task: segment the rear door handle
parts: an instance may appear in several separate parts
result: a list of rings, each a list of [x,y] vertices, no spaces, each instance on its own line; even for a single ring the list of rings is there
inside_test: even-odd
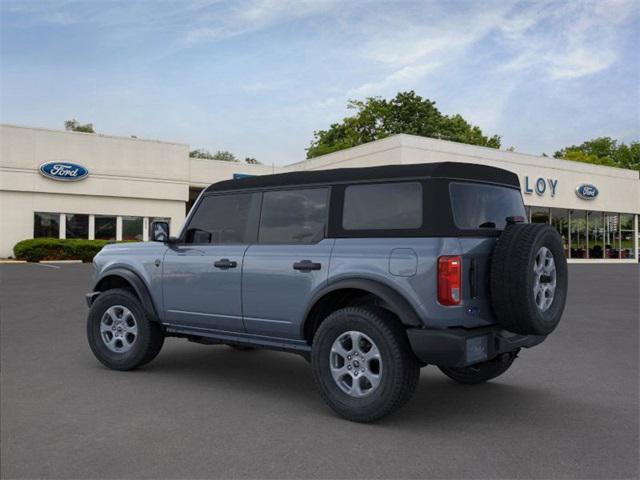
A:
[[[311,262],[313,261],[307,260],[303,260],[299,262],[295,262],[292,267],[296,270],[305,271],[320,270],[321,268],[321,263]]]
[[[224,258],[214,262],[214,266],[217,268],[224,269],[236,268],[237,266],[237,262],[235,261],[231,261],[228,259]]]

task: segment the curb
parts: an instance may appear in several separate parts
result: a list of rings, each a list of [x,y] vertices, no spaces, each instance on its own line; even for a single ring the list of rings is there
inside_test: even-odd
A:
[[[36,263],[47,264],[79,264],[83,263],[82,260],[42,260]]]
[[[22,264],[27,263],[26,261],[22,260],[4,259],[0,259],[0,264]]]

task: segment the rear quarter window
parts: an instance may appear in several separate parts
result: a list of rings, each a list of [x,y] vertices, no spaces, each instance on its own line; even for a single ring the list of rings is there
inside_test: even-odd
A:
[[[452,210],[456,226],[461,229],[504,229],[507,217],[514,216],[525,217],[525,210],[520,191],[513,188],[472,183],[452,182],[449,187]]]
[[[395,183],[352,185],[345,189],[342,224],[343,230],[383,230],[416,229],[421,228],[423,221],[422,200],[422,185],[417,182],[401,182]]]

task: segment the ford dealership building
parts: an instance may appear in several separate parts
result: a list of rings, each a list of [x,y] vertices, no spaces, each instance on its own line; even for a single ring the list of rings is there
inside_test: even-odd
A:
[[[276,167],[190,158],[188,144],[4,125],[0,126],[0,258],[11,257],[14,245],[20,240],[37,237],[79,238],[117,240],[148,240],[148,224],[155,219],[169,219],[173,233],[178,231],[188,210],[201,190],[212,183],[239,175],[258,175],[290,171],[449,161],[484,164],[511,170],[519,175],[525,204],[531,221],[549,223],[558,229],[563,238],[566,256],[573,262],[638,262],[638,216],[640,212],[640,172],[517,153],[408,135],[399,135],[297,163]]]

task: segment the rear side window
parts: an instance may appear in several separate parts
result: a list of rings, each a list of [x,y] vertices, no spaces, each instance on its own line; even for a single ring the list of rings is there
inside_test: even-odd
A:
[[[397,183],[368,184],[348,186],[345,190],[343,214],[343,230],[372,230],[417,229],[421,227],[423,222],[423,212],[422,185],[417,182],[403,182]]]
[[[189,223],[186,233],[185,242],[193,244],[246,244],[255,241],[255,224],[257,220],[259,205],[259,194],[231,194],[223,195],[207,196],[203,198]]]
[[[468,183],[459,183],[453,182],[449,187],[454,220],[459,229],[504,229],[507,217],[514,216],[525,217],[525,211],[520,191],[512,188],[488,185]]]
[[[328,189],[324,188],[274,191],[264,192],[259,233],[259,242],[266,244],[305,244],[314,243],[324,238],[328,203]]]

